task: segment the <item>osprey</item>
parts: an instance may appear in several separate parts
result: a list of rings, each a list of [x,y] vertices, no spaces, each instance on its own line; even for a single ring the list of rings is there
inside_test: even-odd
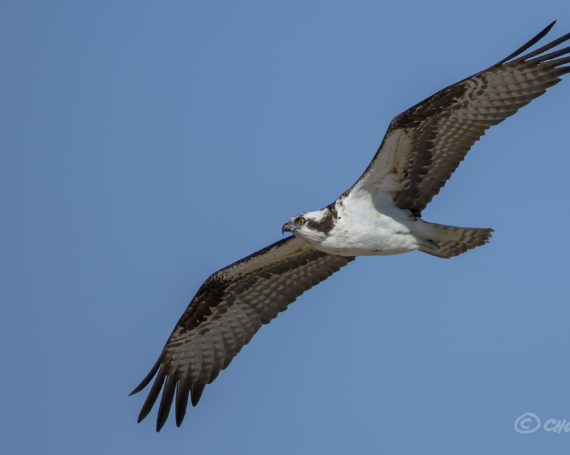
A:
[[[520,55],[551,31],[553,22],[523,46],[493,66],[440,91],[397,116],[393,119],[373,160],[355,184],[326,208],[292,217],[281,230],[294,234],[214,273],[203,283],[176,325],[153,368],[131,394],[141,391],[156,377],[138,418],[139,422],[147,416],[162,391],[156,426],[158,432],[166,421],[175,395],[176,425],[182,424],[190,394],[192,406],[197,404],[206,384],[211,383],[263,324],[267,324],[300,295],[361,255],[391,255],[417,250],[442,258],[450,258],[488,242],[493,229],[456,227],[431,223],[421,219],[421,212],[440,190],[473,145],[491,125],[498,124],[560,81],[560,76],[570,71],[570,46],[556,51],[550,49],[570,39],[570,32],[534,51]]]

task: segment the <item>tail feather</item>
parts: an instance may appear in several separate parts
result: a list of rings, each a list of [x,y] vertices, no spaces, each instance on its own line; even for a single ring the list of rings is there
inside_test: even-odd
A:
[[[470,228],[451,226],[425,222],[424,236],[426,234],[426,245],[421,247],[420,251],[442,258],[450,258],[461,254],[473,248],[486,244],[492,236],[493,229],[487,228]]]

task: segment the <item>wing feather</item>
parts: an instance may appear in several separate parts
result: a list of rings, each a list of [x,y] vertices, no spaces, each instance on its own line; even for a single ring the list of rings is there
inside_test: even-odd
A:
[[[175,410],[176,424],[179,428],[183,420],[186,412],[189,394],[190,392],[188,381],[180,379],[177,382],[176,393]]]
[[[189,395],[193,406],[197,404],[205,386],[216,378],[220,371],[226,368],[233,358],[261,327],[273,319],[301,294],[340,269],[354,258],[330,255],[316,250],[295,237],[289,237],[215,273],[205,281],[176,325],[159,358],[149,373],[132,393],[138,393],[156,377],[139,416],[139,422],[147,416],[162,391],[156,426],[158,432],[167,420],[170,408],[175,397],[176,424],[180,425],[185,416]]]
[[[556,46],[570,39],[569,33],[525,55],[518,56],[545,36],[553,26],[553,22],[527,43],[506,58],[489,68],[444,89],[400,114],[393,119],[378,151],[369,166],[359,180],[345,194],[357,189],[370,192],[376,200],[387,200],[402,209],[407,209],[417,216],[441,189],[475,142],[492,126],[501,122],[560,81],[560,76],[570,71],[569,47],[547,53]]]

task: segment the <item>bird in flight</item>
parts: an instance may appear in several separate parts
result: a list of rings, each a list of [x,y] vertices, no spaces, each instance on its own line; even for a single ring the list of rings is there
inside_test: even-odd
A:
[[[521,55],[546,35],[553,26],[553,22],[528,42],[496,64],[440,91],[398,115],[392,120],[377,152],[362,176],[334,202],[322,209],[293,216],[281,229],[293,234],[212,274],[201,286],[174,328],[154,366],[131,394],[141,391],[156,377],[139,415],[139,422],[147,416],[162,391],[155,430],[160,430],[166,421],[174,400],[176,424],[181,426],[190,396],[193,407],[197,405],[205,386],[213,381],[263,324],[267,324],[299,296],[361,255],[391,255],[417,250],[442,258],[450,258],[487,243],[493,229],[448,226],[424,221],[420,213],[444,185],[471,147],[490,126],[498,124],[560,81],[560,76],[570,72],[570,46],[557,50],[551,50],[570,39],[569,33],[531,52]]]

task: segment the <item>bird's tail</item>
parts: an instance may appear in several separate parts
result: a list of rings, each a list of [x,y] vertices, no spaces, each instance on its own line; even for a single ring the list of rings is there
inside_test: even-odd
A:
[[[421,234],[427,241],[420,249],[420,251],[442,258],[450,258],[461,254],[473,248],[486,244],[492,236],[493,229],[487,228],[468,228],[443,225],[432,223],[422,222]]]

